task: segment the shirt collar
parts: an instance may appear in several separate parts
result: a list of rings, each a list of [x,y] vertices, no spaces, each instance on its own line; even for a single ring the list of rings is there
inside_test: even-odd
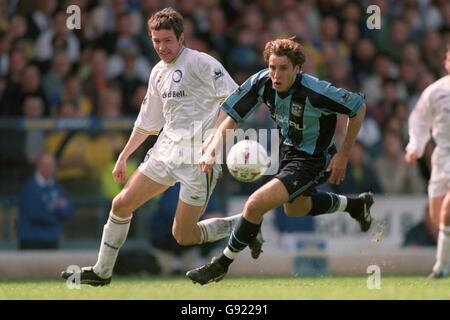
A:
[[[37,183],[40,187],[44,187],[53,185],[54,183],[54,179],[51,178],[47,180],[38,172],[37,173],[36,171],[35,176]]]
[[[175,64],[181,55],[184,51],[186,47],[184,46],[183,45],[175,59],[171,62],[170,63],[166,63],[167,65],[171,65]]]
[[[288,91],[289,94],[291,95],[296,91],[297,87],[301,82],[302,74],[302,72],[299,72],[296,77],[296,78],[293,83],[289,90]]]
[[[294,94],[298,86],[301,82],[301,78],[302,76],[300,71],[296,76],[296,78],[291,86],[287,92],[277,92],[277,94],[280,98],[284,99]]]

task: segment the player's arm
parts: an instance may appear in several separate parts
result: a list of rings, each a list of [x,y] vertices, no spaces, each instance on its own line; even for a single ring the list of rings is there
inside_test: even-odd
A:
[[[344,179],[345,175],[345,171],[350,153],[353,146],[355,142],[363,121],[365,116],[366,110],[365,104],[363,104],[356,115],[348,120],[347,127],[347,132],[341,147],[331,160],[327,171],[332,171],[329,179],[330,183],[338,184]]]
[[[432,117],[431,110],[429,103],[429,92],[425,91],[421,96],[410,116],[408,124],[409,128],[409,142],[406,148],[405,161],[409,164],[415,164],[417,159],[423,155],[426,145],[431,136]]]
[[[151,135],[158,135],[165,122],[162,110],[162,103],[153,80],[155,79],[153,72],[150,77],[148,90],[142,103],[140,111],[134,125],[134,127],[127,143],[118,158],[114,167],[112,174],[115,181],[122,184],[126,182],[126,161],[143,142]]]
[[[113,179],[118,183],[122,184],[126,182],[126,163],[128,159],[141,144],[147,139],[149,135],[142,133],[136,128],[134,128],[130,136],[128,141],[119,156],[115,164],[114,168],[112,172]]]
[[[220,108],[219,113],[212,131],[210,135],[203,141],[201,148],[202,154],[204,153],[207,148],[211,143],[213,139],[215,134],[219,127],[228,116],[227,113],[221,109]]]
[[[215,162],[216,152],[218,150],[222,150],[223,143],[227,130],[231,130],[236,128],[238,123],[242,122],[261,105],[262,101],[261,97],[263,93],[263,88],[264,80],[268,79],[268,71],[265,69],[253,75],[248,79],[230,95],[225,100],[220,106],[221,111],[216,122],[216,125],[220,123],[215,133],[213,138],[208,139],[203,143],[202,148],[203,154],[199,162],[202,171],[206,172],[210,171]]]
[[[333,156],[327,169],[330,174],[329,183],[339,184],[345,178],[345,172],[349,156],[364,119],[366,111],[366,107],[364,101],[364,95],[359,93],[347,91],[346,89],[336,87],[325,81],[306,79],[306,85],[313,87],[318,94],[311,97],[313,105],[319,108],[335,114],[344,114],[348,115],[349,119],[347,123],[347,131],[342,144],[337,153]]]
[[[204,142],[203,146],[204,152],[202,156],[199,161],[199,164],[203,172],[209,172],[212,168],[215,163],[216,150],[222,150],[224,138],[226,137],[227,130],[233,130],[237,127],[237,123],[231,116],[227,116],[222,122],[218,128],[213,136],[213,138],[209,141],[207,145]],[[225,116],[227,114],[224,112]]]
[[[202,83],[201,85],[217,99],[218,105],[223,103],[230,94],[238,88],[238,86],[221,63],[211,56],[202,54],[197,56],[197,60],[193,65],[192,71],[195,73]],[[223,121],[227,118],[228,114],[219,108],[219,112],[217,116],[215,124],[211,133],[204,141],[202,147],[202,153],[206,150],[207,146],[211,143],[215,133]]]

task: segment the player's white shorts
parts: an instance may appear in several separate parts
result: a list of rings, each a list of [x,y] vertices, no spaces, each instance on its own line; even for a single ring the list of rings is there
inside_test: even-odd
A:
[[[450,188],[450,150],[436,147],[433,153],[431,160],[432,164],[432,168],[431,175],[428,187],[428,195],[431,197],[438,197],[446,194]]]
[[[166,136],[163,131],[153,147],[148,152],[144,160],[139,167],[139,171],[156,182],[165,185],[171,186],[180,181],[180,192],[179,199],[186,203],[195,206],[202,206],[206,205],[209,198],[213,191],[217,181],[221,174],[221,166],[216,164],[210,174],[202,172],[198,164],[199,154],[194,157],[194,152],[200,153],[200,146],[193,147],[186,143],[181,142],[177,143]]]

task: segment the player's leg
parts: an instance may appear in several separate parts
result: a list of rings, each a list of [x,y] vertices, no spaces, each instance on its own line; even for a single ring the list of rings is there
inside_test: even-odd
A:
[[[230,236],[232,231],[236,226],[243,214],[239,213],[228,217],[212,218],[203,220],[198,222],[197,224],[201,233],[201,243],[215,242],[216,241]],[[254,239],[249,242],[249,246],[252,258],[257,259],[263,251],[262,252],[262,248],[264,241],[261,230]]]
[[[440,278],[444,276],[449,272],[448,268],[450,256],[450,220],[449,216],[450,208],[450,177],[447,175],[446,166],[449,160],[448,157],[442,157],[439,153],[439,149],[435,149],[432,160],[432,170],[428,188],[430,214],[434,225],[439,227],[438,240],[436,254],[436,261],[431,274],[430,273],[430,278]]]
[[[302,216],[307,215],[314,216],[336,212],[348,212],[353,218],[359,222],[361,231],[365,232],[369,230],[372,220],[370,213],[370,208],[373,204],[373,195],[370,193],[364,193],[356,197],[349,197],[329,192],[317,192],[316,187],[329,179],[330,172],[326,171],[329,161],[335,152],[335,148],[331,148],[322,156],[311,156],[303,154],[291,149],[287,150],[283,150],[284,156],[283,166],[280,172],[277,176],[284,184],[289,194],[289,200],[284,206],[285,213],[289,216]]]
[[[429,206],[429,212],[430,216],[433,226],[437,228],[440,226],[441,222],[441,210],[444,200],[445,194],[441,194],[443,195],[435,196],[429,196],[429,202],[428,200]]]
[[[137,170],[129,180],[121,192],[114,198],[111,211],[107,222],[104,227],[97,261],[94,267],[88,267],[82,268],[81,277],[81,283],[90,284],[96,286],[110,284],[112,272],[120,249],[126,239],[130,225],[133,211],[151,198],[165,191],[170,185],[162,184],[155,181]],[[64,271],[61,276],[67,280],[73,273]]]
[[[214,242],[229,236],[239,220],[243,215],[240,213],[227,217],[213,218],[202,220],[197,223],[198,230],[200,233],[200,243]],[[205,193],[209,192],[210,195],[213,191],[215,186],[220,175],[220,168],[215,168],[212,176],[204,173],[200,173],[200,179],[196,179],[202,183],[197,190],[194,190],[193,186],[197,184],[192,181],[188,186],[190,187],[185,190],[189,190],[190,194],[183,195],[182,191],[179,196],[187,200],[192,201],[192,195],[196,193],[199,194]],[[262,247],[264,240],[260,231],[257,236],[249,244],[249,246],[252,258],[257,259],[260,255],[262,251]],[[201,177],[208,177],[209,184],[206,184],[206,179]],[[197,165],[194,170],[198,171]],[[206,202],[205,207],[206,209],[207,204]]]
[[[230,237],[228,245],[225,249],[223,254],[217,259],[213,259],[212,262],[188,272],[187,276],[192,280],[203,285],[213,281],[220,281],[225,276],[229,266],[234,260],[237,255],[248,245],[250,241],[256,237],[260,229],[262,220],[264,214],[274,208],[287,201],[289,197],[287,190],[281,181],[277,179],[272,179],[251,195],[245,204],[242,217],[233,231]]]
[[[291,202],[284,204],[284,210],[286,214],[291,217],[305,216],[307,215],[314,216],[338,212],[348,212],[352,218],[358,221],[360,225],[361,231],[366,232],[370,227],[372,220],[370,213],[370,209],[373,203],[373,197],[371,193],[364,193],[356,197],[350,197],[329,192],[315,192],[308,196],[300,196]]]
[[[163,192],[170,186],[174,184],[174,178],[169,174],[167,164],[160,159],[167,141],[162,138],[158,140],[154,146],[149,151],[145,159],[134,173],[120,193],[113,199],[111,211],[107,222],[104,227],[98,258],[94,267],[89,267],[82,269],[81,276],[82,283],[94,285],[104,285],[109,283],[111,279],[113,269],[120,249],[126,239],[130,225],[133,211],[139,207],[145,202],[155,196]],[[70,276],[67,272],[63,272],[63,278]]]
[[[289,200],[289,196],[285,186],[279,179],[273,179],[261,187],[251,195],[245,204],[242,217],[230,237],[228,246],[224,251],[223,257],[225,262],[228,257],[228,265],[233,261],[240,251],[241,251],[256,237],[260,230],[264,214]]]
[[[448,190],[446,194],[442,196],[430,198],[430,214],[440,215],[439,231],[436,255],[436,261],[433,267],[433,271],[430,276],[432,278],[441,278],[449,274],[450,260],[450,190]]]
[[[111,277],[114,265],[116,261],[119,250],[125,241],[129,230],[133,212],[144,203],[155,196],[165,191],[170,186],[158,183],[137,170],[133,175],[119,194],[113,199],[111,211],[107,222],[104,227],[97,263],[93,266],[93,271],[102,278],[107,278]]]
[[[198,222],[197,225],[200,232],[200,243],[214,242],[229,236],[239,220],[243,214],[239,213],[231,216],[225,217],[210,218]]]
[[[199,227],[197,222],[199,218],[203,213],[205,205],[201,206],[189,204],[181,200],[179,200],[176,211],[172,228],[172,233],[177,243],[183,246],[198,244],[202,243],[201,231]]]
[[[229,236],[236,223],[240,218],[241,214],[234,215],[229,217],[219,218],[214,218],[198,221],[208,205],[209,198],[213,191],[220,175],[220,167],[216,166],[212,172],[208,174],[200,171],[198,165],[192,166],[183,166],[176,169],[173,173],[181,183],[180,192],[180,199],[174,221],[173,228],[173,234],[176,240],[182,245],[199,244],[209,242],[213,242]]]

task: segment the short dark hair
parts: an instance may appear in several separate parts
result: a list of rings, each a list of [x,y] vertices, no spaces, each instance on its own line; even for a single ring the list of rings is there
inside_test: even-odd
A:
[[[266,45],[263,53],[265,62],[268,63],[270,56],[273,54],[277,56],[287,56],[294,66],[298,65],[301,66],[305,63],[305,54],[303,53],[301,45],[297,42],[292,39],[294,38],[289,38],[287,39],[278,39],[271,41],[269,41]]]
[[[183,23],[183,18],[181,14],[172,8],[168,7],[153,14],[148,21],[148,26],[150,31],[155,30],[163,30],[161,29],[169,30],[173,30],[178,40],[180,36],[184,30]]]

